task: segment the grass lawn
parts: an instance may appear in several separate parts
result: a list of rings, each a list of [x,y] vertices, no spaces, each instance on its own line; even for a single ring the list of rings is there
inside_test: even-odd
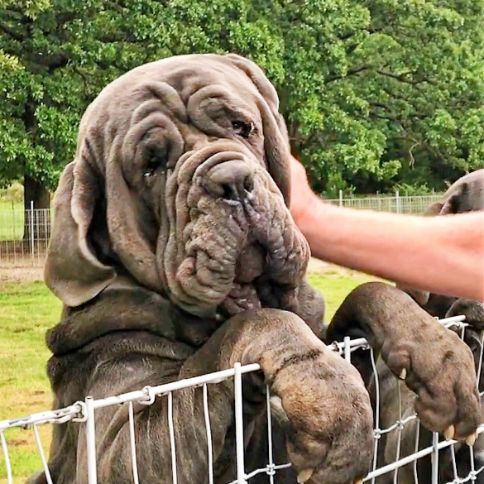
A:
[[[45,366],[49,353],[44,343],[44,332],[57,321],[62,305],[47,289],[43,283],[35,282],[33,283],[5,283],[0,285],[0,419],[14,418],[49,409],[52,403],[48,380],[45,371]],[[7,431],[6,436],[8,441],[15,482],[23,482],[27,476],[40,467],[40,461],[36,451],[32,430],[16,430]],[[39,429],[46,451],[50,438],[50,428],[42,425]],[[0,482],[7,482],[3,459],[0,458]]]
[[[23,235],[24,213],[23,203],[0,200],[0,240],[20,240]]]
[[[44,343],[45,330],[57,323],[61,308],[61,304],[48,290],[43,283],[0,283],[0,420],[22,416],[51,408],[51,395],[45,368],[49,353]],[[37,454],[32,431],[20,429],[6,432],[11,462],[14,472],[14,482],[23,482],[27,476],[41,468],[40,460]],[[327,305],[327,320],[329,320],[340,303],[353,288],[372,278],[359,274],[345,274],[338,271],[319,274],[310,274],[310,282],[324,294]],[[50,438],[50,429],[46,426],[42,426],[39,431],[47,453]],[[3,459],[0,456],[0,483],[6,482],[6,474]]]

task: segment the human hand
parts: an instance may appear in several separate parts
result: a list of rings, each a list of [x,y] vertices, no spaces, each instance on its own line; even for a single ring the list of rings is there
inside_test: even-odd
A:
[[[311,189],[308,180],[305,168],[298,160],[291,156],[290,169],[291,182],[290,199],[290,211],[297,225],[303,225],[307,214],[311,208],[312,204],[317,197]]]

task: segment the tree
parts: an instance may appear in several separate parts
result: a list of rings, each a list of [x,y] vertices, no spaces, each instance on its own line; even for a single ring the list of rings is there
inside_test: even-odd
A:
[[[482,107],[483,80],[482,47],[482,2],[461,0],[449,1],[377,0],[359,1],[332,0],[291,3],[291,7],[285,6],[276,22],[284,33],[284,81],[278,85],[284,96],[284,105],[295,150],[300,152],[303,160],[310,169],[317,189],[333,194],[338,189],[356,189],[360,191],[384,190],[405,182],[443,190],[445,179],[453,180],[465,172],[483,166]]]
[[[381,0],[241,1],[217,0],[126,1],[88,0],[81,2],[71,0],[0,0],[0,184],[24,177],[26,201],[32,198],[32,189],[53,189],[63,166],[73,157],[78,123],[83,110],[105,84],[135,65],[171,55],[199,52],[235,52],[249,57],[264,67],[278,89],[294,150],[308,167],[317,190],[331,194],[338,189],[385,190],[402,183],[443,189],[442,178],[453,179],[466,171],[482,165],[482,53],[479,23],[482,18],[481,3],[473,0]]]

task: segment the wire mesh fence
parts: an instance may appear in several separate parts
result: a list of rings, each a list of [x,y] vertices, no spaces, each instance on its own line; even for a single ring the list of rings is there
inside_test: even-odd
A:
[[[10,457],[9,433],[21,429],[25,432],[32,432],[39,452],[39,463],[45,473],[45,481],[50,484],[55,482],[50,474],[38,427],[48,424],[85,426],[87,460],[86,465],[87,483],[93,484],[98,482],[96,454],[96,411],[102,408],[124,405],[128,406],[131,475],[124,482],[140,483],[137,458],[143,452],[141,443],[136,441],[134,404],[152,405],[157,399],[167,399],[167,431],[170,441],[171,465],[162,480],[177,483],[177,465],[182,464],[175,437],[173,413],[175,393],[185,388],[202,387],[204,420],[207,439],[206,457],[208,464],[208,475],[196,477],[197,482],[214,483],[214,460],[208,394],[210,387],[228,379],[233,379],[234,397],[236,479],[229,484],[250,483],[255,476],[265,474],[269,483],[277,482],[279,472],[291,466],[289,462],[274,462],[272,426],[273,421],[270,388],[266,387],[267,443],[267,457],[265,466],[257,469],[248,469],[244,461],[244,439],[242,374],[259,371],[259,364],[245,365],[235,364],[234,368],[158,386],[151,386],[125,394],[99,399],[87,398],[62,409],[34,414],[24,418],[0,421],[0,439],[5,463],[0,468],[0,478],[5,477],[8,484],[13,483],[16,469]],[[364,482],[373,483],[403,483],[438,484],[443,482],[454,484],[467,482],[481,483],[484,476],[484,463],[482,451],[475,451],[476,443],[466,448],[466,465],[462,465],[462,444],[451,439],[446,441],[437,433],[432,434],[421,427],[413,408],[406,415],[400,390],[403,383],[395,379],[399,414],[398,418],[387,427],[382,426],[381,414],[384,410],[379,383],[380,376],[373,352],[366,340],[345,338],[344,342],[332,344],[332,349],[351,362],[351,354],[358,349],[369,351],[373,368],[376,392],[373,440],[374,444],[374,454],[373,461]],[[465,339],[467,325],[461,315],[439,321],[447,327],[452,327]],[[381,452],[382,436],[394,435],[394,455],[390,457]],[[404,430],[409,429],[414,443],[410,452],[405,451],[403,443]],[[483,341],[481,334],[478,352],[477,376],[478,382],[482,371]],[[432,478],[422,477],[420,463],[426,460],[430,462]],[[450,469],[450,480],[441,481],[439,472],[444,466]],[[478,439],[484,438],[484,423],[478,429]],[[430,442],[422,438],[423,431],[430,434]],[[484,393],[481,387],[480,391],[481,401]],[[401,478],[404,469],[407,477]]]
[[[53,211],[49,209],[36,209],[32,203],[26,211],[21,206],[12,204],[8,209],[0,209],[0,266],[5,267],[41,267],[44,262],[53,220]],[[367,197],[359,197],[345,198],[341,192],[339,198],[326,200],[330,203],[346,207],[390,212],[419,214],[424,212],[429,205],[441,198],[438,194],[418,196],[401,196],[397,191],[394,195],[378,195]]]
[[[376,195],[365,197],[344,197],[341,191],[339,198],[326,200],[333,204],[345,207],[355,208],[397,213],[418,214],[424,213],[429,206],[441,199],[442,194],[434,194],[414,196],[401,195],[397,190],[394,195]]]
[[[50,209],[35,209],[32,203],[28,210],[20,209],[14,206],[9,210],[0,210],[0,265],[3,267],[11,267],[42,266],[44,262],[51,230],[53,218],[53,211]]]

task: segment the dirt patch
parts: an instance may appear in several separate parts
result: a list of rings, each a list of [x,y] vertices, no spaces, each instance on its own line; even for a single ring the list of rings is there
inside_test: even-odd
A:
[[[332,265],[324,261],[315,258],[311,258],[308,265],[308,272],[317,273],[322,273],[326,272],[331,269]]]
[[[16,447],[23,446],[29,443],[29,441],[23,438],[19,438],[15,439],[9,439],[9,445],[13,446],[11,447]]]
[[[311,258],[307,268],[308,273],[317,274],[331,274],[351,277],[360,275],[364,275],[361,272],[351,269],[337,265],[326,262],[315,258]]]
[[[0,267],[0,283],[5,282],[26,282],[43,281],[43,267]]]

